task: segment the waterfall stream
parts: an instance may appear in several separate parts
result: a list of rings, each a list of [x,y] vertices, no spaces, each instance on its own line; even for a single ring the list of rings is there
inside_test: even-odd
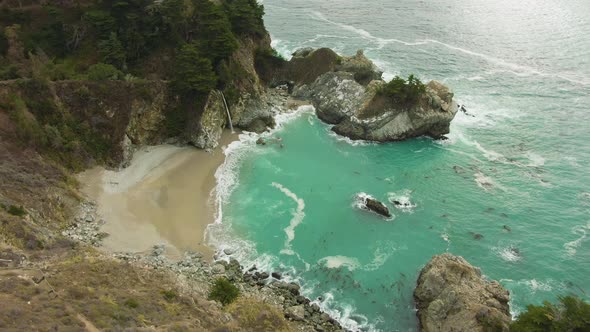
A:
[[[231,131],[233,134],[234,132],[231,115],[230,114],[229,108],[227,104],[226,99],[223,92],[221,91],[219,91],[222,97],[227,114]]]

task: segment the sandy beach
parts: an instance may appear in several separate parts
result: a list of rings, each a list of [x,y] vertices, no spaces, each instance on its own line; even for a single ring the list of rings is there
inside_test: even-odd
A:
[[[210,152],[190,147],[179,147],[168,145],[141,148],[135,154],[129,167],[119,171],[110,171],[98,166],[79,175],[82,191],[91,199],[97,202],[99,215],[107,222],[102,229],[110,235],[103,241],[103,248],[112,252],[143,252],[158,244],[167,245],[167,252],[173,259],[188,250],[199,251],[210,260],[214,250],[206,245],[204,238],[207,225],[214,221],[214,204],[210,195],[215,186],[214,172],[224,161],[223,147],[237,139],[237,135],[226,131],[223,136],[217,149]]]

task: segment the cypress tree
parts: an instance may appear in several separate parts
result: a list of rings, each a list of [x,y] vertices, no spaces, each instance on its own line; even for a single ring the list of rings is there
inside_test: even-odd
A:
[[[176,59],[177,66],[173,83],[173,88],[184,97],[188,97],[201,96],[207,93],[213,89],[217,83],[217,79],[210,60],[200,54],[198,46],[193,43],[189,43],[182,46]]]

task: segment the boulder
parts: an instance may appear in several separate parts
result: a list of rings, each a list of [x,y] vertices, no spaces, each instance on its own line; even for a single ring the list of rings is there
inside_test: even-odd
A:
[[[370,60],[365,56],[363,50],[358,50],[356,55],[348,57],[346,56],[341,57],[339,66],[338,64],[335,70],[339,71],[348,72],[353,74],[355,80],[360,84],[365,85],[369,84],[372,80],[381,80],[383,72]]]
[[[303,321],[305,318],[305,309],[304,305],[296,305],[298,306],[293,306],[286,309],[285,312],[285,316],[290,319],[299,321]]]
[[[470,265],[466,260],[461,257],[446,253],[435,257],[422,269],[418,279],[414,295],[421,331],[427,332],[450,331],[459,332],[508,331],[511,320],[508,303],[509,299],[509,292],[502,287],[498,282],[486,280],[482,275],[480,270]]]
[[[385,217],[390,218],[391,214],[388,209],[383,203],[372,198],[368,197],[365,201],[365,207],[366,209],[376,213]]]

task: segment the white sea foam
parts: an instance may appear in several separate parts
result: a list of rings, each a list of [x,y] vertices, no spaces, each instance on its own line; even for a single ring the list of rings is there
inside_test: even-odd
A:
[[[358,314],[355,306],[351,304],[340,301],[337,302],[333,293],[337,293],[336,289],[322,294],[323,301],[313,301],[312,303],[319,305],[321,309],[332,317],[333,317],[346,329],[354,332],[367,331],[371,332],[378,331],[373,324],[370,323],[366,316]]]
[[[378,269],[385,264],[385,263],[391,256],[396,250],[396,248],[385,248],[380,246],[373,252],[373,260],[369,263],[363,266],[363,270],[369,271],[373,271]]]
[[[530,161],[530,162],[527,166],[539,167],[544,165],[546,161],[546,159],[538,154],[531,151],[527,151],[526,156]]]
[[[318,260],[318,264],[323,265],[328,268],[333,269],[343,267],[347,268],[350,271],[357,269],[361,265],[358,259],[356,258],[338,255],[339,256],[330,256],[324,257]]]
[[[495,247],[491,249],[499,256],[499,257],[505,261],[510,262],[516,262],[521,260],[522,258],[518,249],[515,247],[511,245],[512,246],[502,247]]]
[[[481,172],[479,171],[474,174],[474,179],[476,183],[478,186],[486,191],[489,191],[494,188],[498,188],[502,190],[505,190],[505,188],[494,181],[491,177],[487,176]]]
[[[389,202],[393,204],[400,211],[408,213],[412,213],[417,204],[411,202],[411,197],[412,191],[407,189],[400,192],[392,192],[388,193],[388,198]]]
[[[305,216],[305,212],[304,211],[305,207],[305,203],[303,199],[299,198],[296,194],[292,192],[279,183],[273,182],[272,186],[278,189],[291,199],[297,204],[296,210],[292,211],[293,218],[291,220],[289,225],[284,230],[287,236],[284,248],[285,252],[291,252],[291,243],[295,238],[295,229],[303,220]]]
[[[578,249],[586,238],[587,238],[587,234],[590,230],[590,222],[585,225],[576,226],[572,229],[572,233],[579,236],[577,239],[566,243],[563,246],[569,256],[573,256],[576,255]]]
[[[353,140],[348,137],[342,136],[337,134],[331,130],[331,127],[327,127],[326,131],[330,137],[331,137],[337,140],[337,141],[346,143],[353,146],[360,146],[375,145],[376,143],[364,140]]]

